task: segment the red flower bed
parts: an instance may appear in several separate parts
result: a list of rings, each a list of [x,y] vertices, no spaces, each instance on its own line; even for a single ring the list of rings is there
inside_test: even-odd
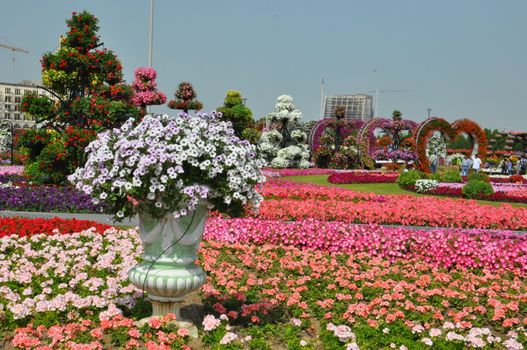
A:
[[[93,221],[83,220],[54,218],[50,219],[40,219],[42,218],[33,219],[21,218],[17,217],[11,218],[4,217],[0,219],[0,238],[13,235],[24,236],[29,236],[37,234],[45,234],[49,235],[57,233],[63,234],[67,234],[84,231],[90,228],[94,227],[98,233],[102,233],[111,227],[110,225],[98,223]]]
[[[328,182],[335,184],[365,183],[394,183],[399,175],[397,172],[383,173],[356,172],[344,172],[342,173],[334,173],[328,177]]]

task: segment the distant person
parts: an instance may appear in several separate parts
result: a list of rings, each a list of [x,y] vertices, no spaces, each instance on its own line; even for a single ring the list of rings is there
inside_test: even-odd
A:
[[[472,167],[474,171],[474,172],[478,173],[481,167],[482,162],[478,155],[476,154],[474,157]]]
[[[513,164],[511,159],[509,157],[507,160],[507,173],[508,175],[512,175],[513,169]]]
[[[469,157],[468,159],[467,155],[464,155],[463,158],[461,165],[461,176],[465,177],[469,175],[468,174],[470,167],[471,163]]]
[[[507,161],[504,159],[502,159],[499,164],[499,167],[501,171],[501,174],[506,175],[507,173]]]
[[[430,171],[434,174],[436,173],[437,169],[438,162],[438,158],[436,154],[432,154],[429,159],[430,165]]]
[[[525,155],[524,155],[520,158],[519,163],[520,161],[520,175],[525,175],[525,174],[527,171],[527,159],[525,159]]]

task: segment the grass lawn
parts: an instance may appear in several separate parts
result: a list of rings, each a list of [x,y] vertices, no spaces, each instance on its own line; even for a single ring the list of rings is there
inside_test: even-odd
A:
[[[344,188],[360,192],[370,192],[383,195],[393,194],[408,195],[419,197],[426,196],[431,196],[429,195],[416,193],[411,191],[402,190],[396,183],[380,183],[358,184],[332,184],[327,181],[328,175],[308,175],[306,176],[296,176],[282,177],[285,179],[298,182],[307,183]],[[509,203],[480,200],[476,201],[481,204],[495,206],[500,206],[503,204],[509,204],[514,207],[518,207],[527,208],[527,204],[517,203]],[[445,197],[446,198],[456,199],[457,198]],[[443,196],[434,196],[438,198]]]

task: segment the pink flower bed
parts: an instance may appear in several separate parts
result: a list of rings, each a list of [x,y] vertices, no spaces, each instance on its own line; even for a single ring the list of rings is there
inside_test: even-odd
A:
[[[392,261],[403,259],[418,258],[445,268],[453,267],[478,268],[518,270],[524,275],[527,271],[527,235],[519,235],[509,231],[492,231],[453,229],[440,229],[428,231],[399,228],[388,228],[372,225],[352,225],[341,222],[331,222],[312,220],[311,219],[287,223],[279,220],[239,219],[226,220],[214,217],[208,221],[204,236],[205,240],[213,240],[231,243],[254,244],[292,245],[298,248],[305,248],[352,255],[363,253]]]
[[[328,178],[328,182],[335,184],[367,183],[395,183],[400,173],[394,172],[381,173],[377,172],[344,172],[342,173],[337,173],[331,174]]]
[[[306,184],[289,181],[277,180],[271,180],[273,179],[267,181],[259,191],[261,195],[268,199],[308,199],[325,200],[356,201],[362,201],[366,200],[377,201],[383,201],[385,197],[371,193],[359,192],[334,187],[322,186],[311,184]]]
[[[24,167],[22,166],[0,166],[0,175],[9,174],[17,174],[21,175],[23,173]]]

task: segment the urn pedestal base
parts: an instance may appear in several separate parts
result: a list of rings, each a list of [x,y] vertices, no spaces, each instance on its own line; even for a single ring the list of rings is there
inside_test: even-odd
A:
[[[148,294],[148,298],[152,303],[153,310],[152,316],[138,321],[138,325],[146,324],[153,317],[160,317],[169,313],[175,314],[177,319],[173,322],[180,328],[184,328],[188,329],[191,337],[198,338],[198,330],[192,321],[181,318],[181,308],[184,302],[185,295],[200,288],[205,282],[207,277],[205,273],[199,266],[193,265],[183,266],[167,263],[156,263],[144,262],[130,269],[128,274],[131,282],[138,287],[145,290]]]
[[[153,310],[152,316],[142,319],[136,322],[136,326],[140,327],[149,322],[151,318],[157,318],[168,313],[172,313],[176,315],[176,320],[170,321],[173,323],[179,328],[184,328],[188,330],[190,338],[198,338],[198,329],[196,325],[190,320],[181,317],[181,307],[183,306],[183,302],[160,302],[151,300],[152,304]]]

